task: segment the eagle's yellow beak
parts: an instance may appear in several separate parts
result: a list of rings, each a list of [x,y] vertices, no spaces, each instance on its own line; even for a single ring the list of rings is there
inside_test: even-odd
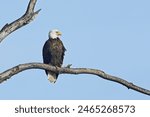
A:
[[[59,31],[56,32],[58,36],[61,36],[63,34]]]

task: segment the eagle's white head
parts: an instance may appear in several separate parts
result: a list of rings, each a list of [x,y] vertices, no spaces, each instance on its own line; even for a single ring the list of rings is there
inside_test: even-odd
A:
[[[60,38],[60,37],[62,34],[58,29],[54,29],[50,31],[49,34],[49,38],[53,39]]]

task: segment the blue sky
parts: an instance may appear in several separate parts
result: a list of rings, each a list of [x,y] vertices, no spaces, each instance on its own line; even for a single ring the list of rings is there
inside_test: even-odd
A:
[[[49,30],[57,28],[63,33],[62,40],[67,50],[64,59],[64,65],[72,64],[72,67],[84,67],[100,69],[109,74],[120,77],[144,88],[150,89],[150,80],[149,76],[150,70],[150,56],[149,52],[150,48],[149,44],[150,42],[150,13],[149,0],[71,0],[38,0],[35,10],[42,9],[36,19],[28,25],[18,30],[10,35],[1,43],[0,48],[1,57],[0,64],[0,72],[19,64],[30,62],[42,62],[42,49],[43,45],[48,38],[48,34]],[[56,83],[57,84],[50,84],[43,70],[28,70],[14,76],[10,79],[0,85],[0,99],[117,99],[150,99],[150,97],[132,90],[129,90],[125,87],[119,84],[109,81],[104,80],[96,76],[90,75],[60,75]],[[9,23],[20,17],[25,11],[29,0],[1,0],[0,11],[0,27],[2,28],[4,24]]]

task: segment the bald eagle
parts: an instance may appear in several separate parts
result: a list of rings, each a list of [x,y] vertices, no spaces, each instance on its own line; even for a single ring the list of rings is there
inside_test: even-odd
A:
[[[43,47],[43,53],[42,51],[43,57],[43,63],[58,67],[61,67],[63,63],[64,55],[64,54],[66,50],[61,40],[60,41],[61,32],[59,30],[55,29],[49,32],[49,38],[45,43]],[[45,70],[46,73],[48,77],[48,79],[51,83],[55,83],[57,79],[59,74],[54,72]]]

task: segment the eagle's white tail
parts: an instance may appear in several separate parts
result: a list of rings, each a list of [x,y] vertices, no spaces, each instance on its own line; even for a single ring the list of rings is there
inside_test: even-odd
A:
[[[57,75],[53,74],[48,73],[48,79],[51,83],[55,83],[57,79],[56,80],[56,76]]]

